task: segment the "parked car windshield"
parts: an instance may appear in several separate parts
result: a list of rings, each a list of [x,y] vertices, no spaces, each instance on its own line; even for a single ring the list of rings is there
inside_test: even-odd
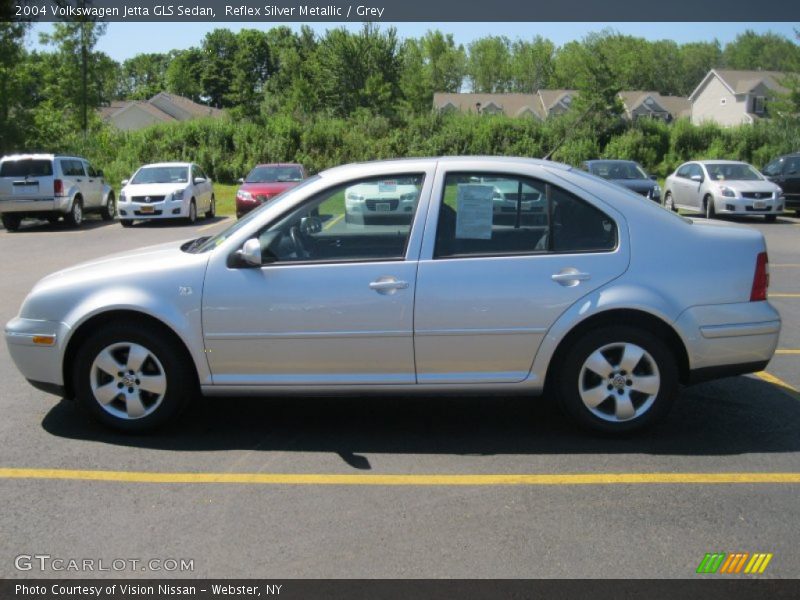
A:
[[[716,181],[729,180],[741,180],[745,181],[760,180],[764,179],[752,166],[745,164],[712,163],[705,166],[711,179]]]
[[[303,180],[302,171],[298,166],[260,166],[254,168],[245,179],[245,183],[261,183],[284,182],[294,182]]]
[[[0,164],[0,177],[27,177],[50,176],[53,174],[52,165],[52,161],[39,159],[23,159],[21,160],[15,160],[5,161]]]
[[[272,207],[284,197],[290,194],[294,194],[306,186],[319,179],[318,175],[304,180],[302,183],[280,194],[267,204],[264,204],[258,208],[249,212],[243,217],[227,228],[212,237],[202,240],[195,240],[201,242],[196,245],[191,244],[185,248],[185,251],[193,253],[202,253],[213,249],[220,245],[233,235],[241,228],[248,224],[264,209],[268,207]]]
[[[187,183],[188,179],[188,168],[184,166],[171,166],[169,167],[145,167],[140,169],[136,174],[131,181],[132,184],[178,183]]]
[[[625,162],[608,161],[606,162],[591,163],[591,173],[606,179],[611,179],[615,180],[624,179],[647,179],[648,175],[635,163]]]

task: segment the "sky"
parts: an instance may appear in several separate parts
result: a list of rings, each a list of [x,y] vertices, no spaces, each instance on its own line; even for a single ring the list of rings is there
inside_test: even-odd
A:
[[[582,38],[589,33],[609,28],[624,34],[643,37],[649,40],[670,39],[680,44],[689,42],[718,40],[723,44],[732,41],[739,34],[749,29],[760,33],[773,32],[795,40],[795,30],[800,30],[800,23],[597,23],[549,23],[545,22],[473,23],[440,22],[436,23],[381,23],[382,28],[395,27],[400,38],[421,37],[427,30],[436,29],[452,34],[457,43],[466,45],[475,39],[489,35],[504,35],[512,39],[530,39],[538,35],[548,38],[558,46]],[[246,28],[267,29],[284,24],[298,31],[302,23],[208,23],[116,23],[109,23],[105,36],[100,39],[97,49],[107,54],[113,59],[120,62],[141,53],[164,52],[175,49],[185,49],[199,45],[206,34],[214,29],[225,28],[237,31]],[[362,23],[315,23],[309,25],[320,35],[328,29],[343,27],[355,31],[361,29]],[[29,36],[28,46],[33,49],[39,48],[38,33],[51,30],[51,24],[36,24]]]

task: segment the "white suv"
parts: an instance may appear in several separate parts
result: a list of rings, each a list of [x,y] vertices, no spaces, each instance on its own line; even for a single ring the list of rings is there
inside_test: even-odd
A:
[[[71,226],[80,226],[85,212],[99,212],[103,220],[111,220],[115,217],[116,205],[113,190],[105,181],[103,172],[94,169],[87,160],[79,157],[45,154],[9,155],[0,159],[0,215],[4,227],[9,231],[17,231],[23,218],[44,218],[54,224],[61,216]]]

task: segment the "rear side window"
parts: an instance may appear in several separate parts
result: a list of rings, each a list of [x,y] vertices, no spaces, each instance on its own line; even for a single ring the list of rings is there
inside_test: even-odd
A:
[[[61,160],[60,163],[62,172],[64,176],[84,176],[85,174],[83,165],[81,161],[75,160]]]
[[[20,160],[11,160],[0,163],[0,177],[34,177],[53,176],[53,171],[52,163],[50,160],[34,159],[24,159]]]
[[[434,254],[436,258],[544,253],[563,253],[613,250],[617,243],[617,228],[613,220],[595,207],[563,189],[541,181],[517,176],[461,173],[449,173],[446,178],[439,218]]]
[[[797,177],[800,172],[800,157],[788,158],[785,170],[786,174],[792,176]]]

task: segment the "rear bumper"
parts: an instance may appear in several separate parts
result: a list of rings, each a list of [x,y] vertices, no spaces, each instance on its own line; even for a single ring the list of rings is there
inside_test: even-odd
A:
[[[684,338],[689,360],[689,369],[693,379],[706,379],[718,376],[727,376],[763,369],[772,357],[777,346],[781,325],[780,315],[767,301],[693,307],[683,312],[676,322],[676,326]]]
[[[0,200],[0,213],[20,213],[27,214],[49,212],[54,212],[67,213],[70,207],[69,197],[42,197],[44,198],[20,199],[14,199]]]

